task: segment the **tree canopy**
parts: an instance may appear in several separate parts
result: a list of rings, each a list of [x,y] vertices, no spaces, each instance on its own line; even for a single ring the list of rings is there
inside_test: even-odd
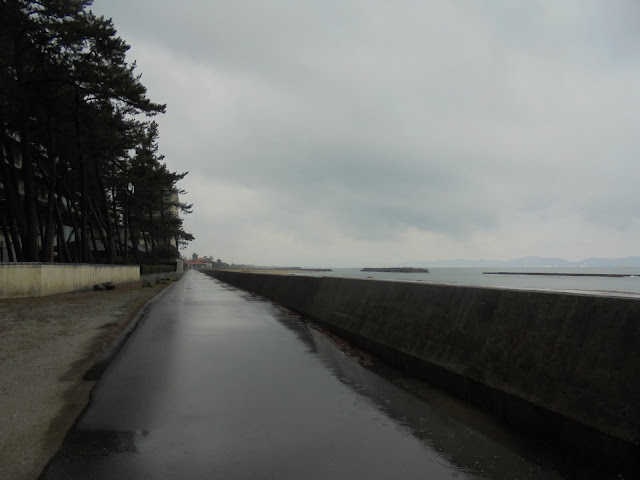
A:
[[[191,206],[180,202],[178,197],[185,192],[176,185],[187,173],[170,172],[158,150],[158,124],[148,119],[165,111],[165,105],[151,102],[133,63],[128,63],[125,56],[130,47],[119,37],[111,20],[91,13],[89,0],[0,0],[0,198],[0,229],[9,261],[112,262],[131,256],[140,262],[142,255],[176,255],[176,247],[194,238],[182,228],[181,214],[191,213]]]

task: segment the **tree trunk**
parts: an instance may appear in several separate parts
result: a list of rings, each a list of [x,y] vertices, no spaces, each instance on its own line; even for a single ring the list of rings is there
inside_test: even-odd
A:
[[[105,231],[104,225],[102,221],[101,216],[98,211],[96,202],[91,198],[89,203],[92,214],[92,216],[95,220],[98,225],[98,232],[101,240],[105,249],[105,254],[106,252],[107,242],[104,231]],[[109,258],[108,263],[113,263]],[[94,253],[98,251],[97,249],[94,249]],[[95,239],[94,241],[94,248],[95,246]]]
[[[152,252],[152,254],[156,254],[157,236],[157,232],[154,226],[155,224],[154,222],[152,209],[149,206],[148,210],[149,218],[149,234]]]
[[[87,167],[85,162],[82,158],[80,161],[81,177],[81,184],[80,188],[81,192],[80,217],[80,245],[81,261],[84,263],[88,263],[90,258],[89,247],[89,226],[88,222],[89,218],[88,195],[88,190]]]
[[[57,220],[58,238],[58,250],[59,254],[65,263],[71,263],[72,259],[70,254],[64,233],[64,225],[60,209],[61,205],[61,199],[58,198],[55,205],[55,211]]]
[[[53,129],[53,123],[50,115],[48,118],[48,143],[47,150],[49,163],[47,201],[47,213],[45,223],[45,230],[44,241],[42,247],[42,260],[45,262],[54,262],[54,241],[56,228],[55,217],[56,191],[57,169],[57,159],[55,141],[55,135]]]
[[[112,206],[113,212],[112,210],[114,224],[115,226],[117,242],[116,241],[117,249],[119,252],[119,256],[123,256],[122,241],[120,230],[120,223],[118,219],[117,203],[116,200],[115,188],[112,188]]]
[[[65,194],[67,202],[67,211],[72,224],[71,226],[73,230],[75,245],[73,256],[74,263],[81,263],[79,247],[79,229],[80,215],[78,212],[70,192],[63,179],[59,176],[59,184]]]
[[[38,261],[44,261],[42,257],[42,245],[44,245],[45,233],[44,228],[44,224],[43,213],[40,208],[37,208],[36,211],[38,230],[39,247],[38,250]],[[37,202],[37,206],[39,205]]]
[[[131,241],[134,249],[134,253],[137,264],[139,265],[143,262],[141,262],[140,252],[139,252],[137,243],[133,228],[131,228],[130,221],[130,210],[128,210],[128,217],[127,222],[129,225]]]
[[[14,36],[14,50],[15,72],[18,90],[17,98],[18,108],[18,121],[19,139],[22,158],[22,176],[24,187],[24,210],[21,214],[24,216],[26,228],[21,239],[24,261],[38,261],[38,232],[39,228],[37,214],[37,182],[34,175],[34,166],[30,133],[29,120],[31,109],[29,98],[31,92],[25,78],[25,68],[23,56],[26,36],[23,31]]]
[[[79,87],[75,85],[74,120],[76,143],[76,151],[78,166],[80,170],[80,236],[79,240],[80,254],[81,261],[86,264],[89,260],[89,235],[88,219],[89,215],[88,210],[88,196],[87,159],[83,154],[81,139],[80,104],[81,97]]]
[[[73,255],[75,263],[82,263],[80,251],[80,234],[79,223],[80,219],[79,215],[75,209],[75,205],[72,201],[67,198],[67,211],[71,220],[72,224],[72,232],[69,237],[70,240],[72,234],[74,238],[74,251]]]
[[[128,264],[128,255],[129,251],[128,242],[128,234],[129,212],[129,208],[128,204],[129,198],[129,194],[127,191],[125,194],[125,209],[123,217],[124,229],[124,251],[123,260],[124,264]]]
[[[8,261],[12,263],[16,261],[14,256],[11,235],[9,232],[9,229],[7,225],[7,215],[2,214],[0,220],[1,218],[1,226],[6,245],[7,253],[8,257]],[[4,259],[1,260],[4,261]]]
[[[95,172],[98,184],[98,193],[100,196],[104,210],[105,215],[103,216],[98,208],[97,202],[94,201],[96,211],[104,225],[104,229],[106,237],[106,241],[105,245],[107,260],[109,264],[113,264],[115,257],[115,248],[112,225],[110,220],[108,200],[102,174],[98,165],[96,163],[95,168]]]
[[[89,256],[90,262],[88,263],[99,263],[98,260],[98,253],[99,253],[93,227],[94,226],[90,226],[88,230],[89,231],[91,243],[93,248],[91,250],[90,248]]]
[[[143,232],[141,232],[142,238],[145,246],[145,250],[147,255],[149,254],[149,249],[145,233]]]
[[[22,247],[21,238],[15,218],[11,220],[9,226],[12,239],[13,246],[17,262],[21,262],[25,261]]]
[[[3,140],[5,157],[7,161],[0,159],[0,176],[3,180],[5,199],[8,203],[8,217],[7,221],[12,239],[16,261],[20,262],[25,260],[21,241],[26,235],[26,224],[23,210],[18,189],[19,185],[15,169],[15,158],[8,138],[4,136]]]

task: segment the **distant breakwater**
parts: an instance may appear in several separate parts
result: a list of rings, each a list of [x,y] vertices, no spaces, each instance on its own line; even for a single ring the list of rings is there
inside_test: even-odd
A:
[[[271,272],[272,271],[291,271],[312,272],[332,272],[333,270],[329,268],[315,268],[291,267],[280,267],[276,266],[274,267],[252,267],[251,270]]]
[[[403,267],[378,268],[373,267],[368,267],[360,270],[363,272],[373,272],[396,273],[427,273],[429,272],[427,268]]]
[[[488,275],[513,275],[536,276],[560,276],[583,277],[618,277],[616,278],[630,277],[635,276],[630,274],[618,274],[596,273],[573,273],[551,272],[483,272],[483,274]]]

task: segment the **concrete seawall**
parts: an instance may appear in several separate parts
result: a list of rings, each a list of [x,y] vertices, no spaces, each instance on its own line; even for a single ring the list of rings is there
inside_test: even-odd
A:
[[[140,277],[138,265],[107,265],[85,264],[38,264],[15,263],[13,264],[0,264],[0,298],[12,298],[45,296],[60,293],[89,289],[95,284],[107,282],[112,282],[116,284],[138,281]]]
[[[293,276],[211,270],[206,273],[228,283],[270,299],[304,315],[328,329],[369,350],[390,362],[420,375],[429,381],[483,406],[507,421],[539,435],[547,441],[560,443],[609,466],[637,472],[640,453],[640,300],[629,298],[359,279]]]

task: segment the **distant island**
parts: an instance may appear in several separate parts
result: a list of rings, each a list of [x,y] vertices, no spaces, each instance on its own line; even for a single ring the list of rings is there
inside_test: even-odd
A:
[[[362,272],[383,272],[388,273],[386,272],[399,273],[427,273],[429,272],[427,268],[405,267],[376,268],[369,267],[361,269]]]

